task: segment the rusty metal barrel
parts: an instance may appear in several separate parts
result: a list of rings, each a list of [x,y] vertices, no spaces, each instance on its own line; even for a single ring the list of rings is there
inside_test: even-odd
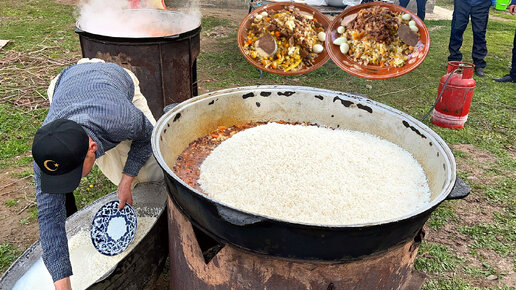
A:
[[[420,231],[415,238],[384,253],[344,263],[320,263],[308,261],[297,261],[250,253],[229,245],[220,245],[205,234],[189,221],[177,208],[173,201],[168,197],[167,211],[168,218],[170,268],[170,289],[214,289],[218,290],[231,289],[325,289],[420,289],[424,280],[412,269],[424,233]]]
[[[129,13],[144,14],[149,17],[160,18],[164,21],[181,18],[189,22],[192,29],[184,31],[171,31],[169,35],[153,37],[133,37],[105,35],[97,31],[91,33],[83,23],[77,23],[76,32],[79,36],[83,58],[99,58],[109,62],[116,63],[136,74],[140,84],[141,93],[146,97],[150,109],[157,120],[162,115],[163,109],[167,104],[179,103],[198,94],[196,60],[200,52],[200,20],[180,12],[163,10],[133,9]]]

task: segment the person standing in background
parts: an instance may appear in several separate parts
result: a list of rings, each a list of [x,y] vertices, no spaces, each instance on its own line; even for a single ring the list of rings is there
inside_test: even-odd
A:
[[[463,56],[460,50],[463,40],[463,34],[469,22],[469,18],[471,17],[471,21],[473,33],[473,40],[472,57],[475,68],[475,74],[480,77],[484,77],[485,75],[484,70],[486,66],[486,63],[484,59],[487,54],[487,48],[485,36],[486,32],[489,14],[489,9],[492,3],[491,0],[454,0],[454,8],[451,29],[451,34],[449,44],[449,52],[448,61],[461,61]]]
[[[516,83],[516,31],[515,31],[512,54],[512,66],[509,74],[506,75],[500,78],[499,78],[492,79],[497,82],[509,82]],[[509,7],[509,10],[512,15],[516,14],[516,0],[512,0],[512,1]]]
[[[425,17],[426,8],[426,4],[427,0],[416,0],[417,4],[417,15],[420,19],[424,21]],[[410,1],[411,0],[400,0],[399,2],[402,7],[406,8],[408,5]]]

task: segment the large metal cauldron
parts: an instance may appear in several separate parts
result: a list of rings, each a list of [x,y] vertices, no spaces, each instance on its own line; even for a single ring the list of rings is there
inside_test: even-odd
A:
[[[139,216],[158,216],[156,220],[149,231],[127,255],[100,278],[92,283],[87,289],[91,290],[98,289],[141,289],[150,282],[158,278],[162,271],[168,252],[167,237],[167,215],[165,211],[166,197],[165,186],[162,182],[140,183],[133,191],[134,206]],[[0,289],[12,289],[16,283],[43,254],[39,240],[24,252],[11,266],[0,279]],[[82,229],[90,228],[92,219],[100,207],[109,201],[117,199],[117,192],[113,192],[93,202],[68,218],[66,222],[66,228],[68,239]],[[42,288],[48,289],[42,284]]]
[[[165,172],[166,182],[171,199],[191,222],[217,241],[256,253],[297,260],[336,262],[352,261],[367,256],[381,253],[414,239],[434,209],[444,200],[463,197],[469,193],[469,189],[452,191],[456,182],[456,164],[450,149],[438,135],[426,126],[412,117],[387,106],[359,96],[333,91],[303,87],[279,86],[259,86],[229,89],[198,96],[180,104],[161,117],[154,129],[152,139],[154,155]],[[178,155],[194,140],[221,126],[229,126],[255,121],[281,121],[304,122],[371,133],[397,144],[411,153],[422,166],[427,176],[431,193],[431,201],[427,207],[398,218],[379,223],[366,223],[338,226],[292,223],[235,209],[211,198],[190,187],[176,176],[171,169],[175,163]]]
[[[133,9],[126,12],[130,22],[137,18],[152,19],[155,23],[154,27],[162,31],[170,31],[170,35],[158,36],[137,36],[133,37],[123,36],[117,36],[107,30],[104,35],[96,25],[90,28],[94,31],[89,31],[90,26],[85,23],[78,22],[76,32],[79,36],[83,58],[99,58],[109,62],[114,62],[131,71],[136,75],[140,83],[141,92],[146,97],[149,107],[157,120],[162,114],[164,106],[173,103],[181,102],[197,95],[197,81],[196,60],[200,52],[200,35],[201,25],[200,20],[179,12],[163,10],[139,9]],[[188,24],[185,30],[178,30],[175,26],[183,25]],[[152,26],[148,29],[152,33]]]

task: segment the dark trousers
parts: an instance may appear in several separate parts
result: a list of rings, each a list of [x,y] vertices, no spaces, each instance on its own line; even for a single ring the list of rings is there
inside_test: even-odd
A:
[[[512,66],[510,71],[510,75],[513,80],[516,80],[516,30],[513,43],[512,58]]]
[[[66,194],[66,203],[65,201],[66,209],[66,216],[68,217],[72,215],[73,213],[77,212],[77,207],[75,202],[75,198],[73,194],[73,192]]]
[[[426,4],[427,0],[416,0],[417,6],[417,16],[422,20],[424,20],[425,16],[426,8]],[[408,5],[410,1],[411,0],[399,0],[400,6],[401,6],[406,8]]]
[[[489,13],[489,9],[492,3],[490,0],[483,0],[483,2],[472,7],[467,1],[461,0],[455,0],[451,29],[451,33],[449,45],[449,50],[450,54],[448,58],[449,61],[462,61],[462,54],[460,50],[463,40],[463,34],[468,24],[470,16],[473,33],[473,42],[472,55],[473,63],[478,67],[485,68],[486,64],[484,59],[487,54],[487,49],[485,37]]]

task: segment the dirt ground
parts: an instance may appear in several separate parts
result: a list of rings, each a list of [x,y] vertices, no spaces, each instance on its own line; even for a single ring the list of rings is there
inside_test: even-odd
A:
[[[34,194],[35,192],[31,176],[24,178],[15,178],[11,176],[22,171],[18,169],[15,171],[5,171],[0,173],[0,226],[3,230],[0,233],[0,244],[8,242],[20,249],[25,249],[33,243],[39,238],[39,234],[36,220],[30,218],[31,213],[28,209],[35,204]],[[17,202],[16,206],[8,206],[10,202],[12,203]]]
[[[467,154],[468,158],[457,158],[457,171],[468,175],[467,181],[475,180],[475,183],[484,184],[493,184],[499,176],[490,176],[485,173],[490,169],[490,164],[494,164],[498,160],[494,156],[487,152],[480,150],[469,144],[451,145],[452,149]],[[470,248],[468,247],[473,241],[469,236],[464,234],[457,230],[457,226],[451,223],[446,223],[442,228],[436,231],[425,225],[426,236],[426,240],[435,243],[445,245],[452,249],[453,253],[462,257],[466,257],[468,266],[473,267],[482,268],[483,266],[478,259],[473,259],[470,255]],[[473,191],[469,196],[456,203],[454,209],[456,216],[460,217],[460,224],[464,226],[469,226],[480,225],[493,222],[492,217],[494,213],[500,213],[500,209],[487,201],[485,198],[481,198]],[[502,258],[491,250],[480,249],[480,255],[485,262],[496,267],[499,271],[507,274],[502,281],[511,287],[516,287],[516,274],[513,269],[512,257],[509,256]],[[492,281],[479,279],[474,283],[483,287],[493,287]],[[506,175],[516,177],[516,172],[507,172]],[[499,236],[496,238],[503,242],[503,237]],[[474,162],[466,162],[471,158]]]
[[[0,234],[0,244],[9,242],[22,251],[36,241],[39,237],[36,218],[31,218],[30,206],[35,205],[34,190],[31,176],[23,178],[12,177],[18,173],[25,171],[30,168],[19,168],[14,171],[8,170],[0,173],[0,228],[4,229]],[[488,153],[477,149],[470,145],[457,145],[452,148],[462,152],[473,158],[474,163],[467,162],[463,159],[458,159],[458,172],[468,173],[468,179],[485,184],[493,183],[495,177],[489,176],[484,172],[489,169],[489,164],[494,163],[497,158]],[[492,213],[500,210],[496,207],[474,193],[455,205],[455,214],[460,217],[462,225],[472,225],[491,222]],[[464,257],[468,257],[468,246],[472,241],[470,237],[459,232],[456,227],[449,223],[437,230],[426,227],[426,240],[448,246],[457,254]],[[508,273],[503,279],[505,284],[516,288],[516,274],[513,270],[512,257],[502,259],[491,251],[482,250],[480,254],[486,263],[497,267],[500,271]],[[204,16],[215,16],[230,19],[236,28],[247,13],[247,9],[216,9],[205,7],[200,10]],[[221,27],[216,27],[209,32],[203,31],[201,35],[201,52],[210,47],[210,44],[215,42],[215,38],[233,33],[235,28]],[[436,7],[433,14],[427,15],[428,19],[451,19],[451,11]],[[168,277],[165,271],[155,284],[148,289],[168,289]],[[497,285],[495,282],[487,280],[479,281],[475,284],[489,287]],[[72,5],[76,4],[77,0],[55,0],[55,2]],[[199,71],[199,79],[209,81],[208,76]],[[478,260],[467,261],[478,267],[482,267]],[[16,200],[17,206],[7,206],[8,203],[15,203]],[[516,177],[516,172],[511,172],[512,176]],[[512,156],[516,158],[516,152],[513,152]],[[203,93],[201,81],[201,93]]]

